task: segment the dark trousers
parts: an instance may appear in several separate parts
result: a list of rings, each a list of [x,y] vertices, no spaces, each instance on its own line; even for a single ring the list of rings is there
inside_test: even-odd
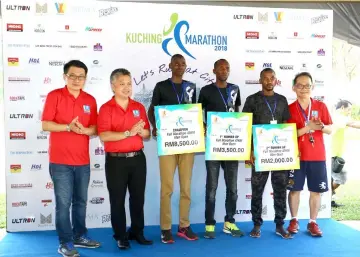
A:
[[[226,194],[225,207],[226,211],[225,222],[229,222],[234,223],[235,221],[234,216],[236,212],[237,194],[237,183],[238,165],[238,161],[206,161],[207,178],[206,181],[206,196],[205,217],[205,221],[206,225],[215,225],[216,223],[214,218],[215,210],[216,190],[217,192],[219,174],[221,166],[224,171],[224,176],[226,187]]]
[[[284,171],[271,171],[271,181],[273,189],[275,216],[274,222],[278,225],[283,225],[287,212],[286,199],[287,193],[288,173]],[[254,166],[252,168],[252,176],[251,180],[252,192],[251,207],[252,219],[255,226],[261,226],[263,222],[262,216],[262,202],[264,189],[268,179],[269,172],[255,172]]]
[[[126,222],[125,201],[127,189],[129,190],[130,197],[129,198],[129,205],[131,221],[131,232],[134,234],[139,234],[143,233],[144,225],[144,213],[143,209],[146,179],[146,159],[144,154],[142,151],[141,154],[133,157],[113,157],[108,155],[106,156],[105,167],[107,186],[109,192],[111,211],[111,221],[115,240],[123,240],[127,237]]]

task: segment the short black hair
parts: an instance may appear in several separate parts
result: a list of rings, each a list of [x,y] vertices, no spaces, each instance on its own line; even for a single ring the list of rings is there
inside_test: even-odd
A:
[[[86,76],[88,72],[88,69],[86,65],[82,62],[79,60],[72,60],[70,61],[65,64],[63,70],[65,75],[66,74],[67,74],[69,70],[71,67],[75,67],[84,69],[85,73]]]
[[[176,54],[171,57],[171,62],[176,59],[185,59],[183,55],[180,54]]]
[[[267,68],[263,69],[260,73],[260,77],[262,77],[263,73],[266,72],[271,72],[275,74],[276,74],[274,70],[271,68]]]
[[[335,107],[337,109],[335,110],[342,108],[342,107],[347,108],[353,104],[349,101],[347,100],[342,100],[340,99],[338,103],[337,103]]]
[[[225,59],[220,59],[215,62],[214,63],[214,69],[217,67],[218,63],[224,61],[222,62],[230,63]]]
[[[310,78],[312,84],[313,82],[313,80],[311,74],[308,72],[302,72],[297,74],[296,74],[295,78],[293,80],[293,85],[297,84],[296,83],[296,81],[299,77],[304,76],[308,76],[306,77]]]
[[[127,69],[123,68],[119,68],[114,70],[113,71],[110,76],[110,83],[112,83],[118,76],[123,75],[131,76],[131,74]]]

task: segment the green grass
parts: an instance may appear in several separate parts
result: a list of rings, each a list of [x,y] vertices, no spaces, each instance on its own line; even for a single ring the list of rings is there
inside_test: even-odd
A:
[[[0,229],[3,228],[5,228],[6,224],[6,198],[5,194],[0,194]]]
[[[336,191],[336,202],[345,206],[337,208],[332,208],[332,218],[339,221],[346,220],[360,220],[360,180],[349,180],[345,185],[341,185]]]

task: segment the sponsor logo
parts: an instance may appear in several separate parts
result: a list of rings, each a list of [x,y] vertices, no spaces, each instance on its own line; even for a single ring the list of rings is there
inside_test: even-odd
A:
[[[10,153],[9,151],[10,155],[26,155],[33,154],[33,152],[31,151],[10,151]]]
[[[42,4],[36,3],[36,14],[46,14],[48,11],[48,7],[47,3]]]
[[[294,66],[292,65],[281,65],[278,67],[282,70],[293,70],[294,68]]]
[[[311,38],[315,38],[324,39],[326,35],[322,34],[313,34],[312,33]]]
[[[39,227],[50,226],[52,225],[52,214],[50,214],[46,216],[42,214],[40,214],[40,222]]]
[[[258,16],[258,21],[262,23],[267,23],[268,21],[268,15],[267,11],[266,13],[260,13],[259,11]]]
[[[283,54],[287,54],[291,53],[291,51],[285,50],[269,50],[269,53],[276,53]]]
[[[71,45],[68,47],[75,49],[86,49],[89,47],[85,45]]]
[[[305,50],[299,50],[301,51],[297,51],[297,53],[302,54],[311,54],[312,52],[313,51]]]
[[[51,80],[52,82],[51,78],[47,77],[45,77],[43,83],[46,84],[51,84]]]
[[[248,70],[254,70],[255,68],[255,63],[253,62],[246,62],[245,65],[245,69]]]
[[[10,96],[9,99],[9,101],[24,101],[25,100],[25,96]]]
[[[33,114],[10,114],[10,119],[31,119],[33,118]]]
[[[245,80],[245,84],[260,84],[258,80]]]
[[[249,53],[263,53],[266,51],[259,49],[247,49],[246,52]]]
[[[263,68],[272,68],[272,63],[263,63]]]
[[[284,15],[284,13],[282,12],[274,12],[274,14],[275,22],[280,23],[282,22]]]
[[[55,48],[59,49],[62,48],[62,45],[46,45],[40,44],[42,45],[36,44],[35,47],[38,48]]]
[[[23,24],[16,24],[8,23],[7,26],[7,31],[10,32],[23,32]]]
[[[12,223],[15,224],[22,224],[31,223],[35,223],[35,218],[20,218],[16,219],[12,219]]]
[[[247,194],[246,197],[246,199],[252,199],[252,195],[251,194]]]
[[[102,215],[101,219],[102,221],[102,223],[107,223],[111,221],[111,214],[105,214],[107,215]]]
[[[96,171],[103,170],[103,169],[100,164],[96,163],[96,165],[95,163],[91,169],[92,171]]]
[[[87,27],[86,26],[85,31],[94,32],[100,32],[104,29],[101,28]]]
[[[37,171],[42,170],[42,165],[40,164],[32,164],[31,169],[29,170],[33,171]]]
[[[248,39],[259,39],[259,32],[255,32],[247,31],[245,34],[245,38]]]
[[[244,15],[234,14],[233,17],[233,19],[243,19],[250,20],[254,19],[254,15]]]
[[[325,96],[314,96],[314,98],[315,100],[323,102],[325,98]]]
[[[101,82],[102,80],[102,78],[98,77],[90,77],[87,81],[88,84],[97,84]]]
[[[87,213],[86,218],[86,220],[91,221],[95,221],[99,220],[99,214],[93,213]]]
[[[65,13],[66,9],[66,4],[64,3],[55,3],[55,7],[57,12],[57,14],[63,15]]]
[[[276,86],[281,86],[282,84],[283,83],[279,80],[276,80]]]
[[[302,39],[304,38],[300,36],[298,32],[293,32],[293,34],[289,37],[287,38],[290,39]]]
[[[46,189],[54,189],[54,187],[53,182],[47,182],[47,184],[45,186]]]
[[[41,131],[40,132],[37,136],[38,141],[39,140],[43,140],[48,139],[49,132]]]
[[[11,188],[14,189],[28,188],[32,188],[33,187],[32,183],[26,183],[22,184],[11,184]]]
[[[294,21],[303,21],[307,18],[305,16],[299,15],[291,15],[293,16],[289,16],[288,15],[287,20]]]
[[[6,10],[13,11],[30,11],[30,6],[14,5],[6,5]]]
[[[301,66],[301,68],[299,68],[303,71],[306,71],[307,69],[307,64],[306,63],[302,63]]]
[[[91,186],[93,188],[103,188],[104,186],[104,182],[100,180],[93,180]]]
[[[102,45],[100,43],[96,43],[93,48],[94,51],[102,51],[103,49]]]
[[[41,200],[41,202],[45,208],[46,207],[49,206],[52,202],[52,200],[50,199],[44,199],[46,200]]]
[[[315,79],[314,82],[315,85],[318,86],[324,86],[324,81],[323,80],[319,80]]]
[[[323,49],[319,49],[317,52],[317,55],[320,56],[325,56],[325,51]]]
[[[251,182],[251,178],[245,178],[246,183],[247,182]]]
[[[6,45],[10,48],[11,47],[20,48],[24,47],[22,48],[30,48],[30,44],[10,44]]]
[[[95,155],[104,155],[105,153],[104,149],[102,148],[104,147],[97,147],[95,150]]]
[[[315,17],[311,18],[311,24],[317,24],[322,22],[328,19],[328,15],[322,15]]]
[[[99,11],[99,15],[100,19],[101,17],[105,17],[113,14],[117,12],[118,12],[118,8],[116,7],[109,7],[111,8],[101,9]]]
[[[93,62],[91,66],[94,68],[98,68],[102,67],[102,66],[99,61],[100,60],[93,60]]]
[[[8,66],[19,66],[19,58],[15,57],[9,57],[8,60]]]
[[[102,197],[93,197],[89,202],[93,204],[102,204],[104,202],[104,198]]]
[[[10,172],[13,173],[21,173],[21,165],[19,164],[11,164],[10,167]]]
[[[40,150],[36,152],[39,154],[46,154],[49,152],[45,150]]]
[[[26,139],[26,132],[10,132],[10,140],[22,139]]]
[[[63,61],[56,60],[52,61],[49,61],[49,66],[62,66],[66,63]]]
[[[97,12],[97,8],[92,7],[76,6],[72,6],[71,9],[73,12],[80,13],[86,13]]]
[[[64,27],[59,29],[58,32],[78,32],[75,30],[71,27],[69,26],[71,25],[64,25]]]
[[[236,214],[251,214],[251,210],[236,210]]]
[[[274,40],[277,39],[277,34],[274,32],[270,32],[269,36],[268,34],[268,39]]]
[[[24,77],[9,77],[8,80],[8,82],[18,82],[22,83],[26,82],[30,82],[30,78]]]
[[[12,203],[12,207],[26,207],[27,206],[27,202],[26,201],[23,201],[19,202],[14,202]]]
[[[34,32],[39,33],[45,33],[45,28],[40,24],[38,24],[34,30]]]
[[[29,64],[39,64],[40,62],[39,63],[39,58],[29,58]]]

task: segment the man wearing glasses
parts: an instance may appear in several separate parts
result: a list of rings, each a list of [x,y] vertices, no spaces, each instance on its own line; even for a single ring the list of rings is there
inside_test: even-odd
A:
[[[253,124],[278,124],[285,123],[290,117],[287,99],[283,96],[274,92],[274,88],[276,84],[276,76],[274,70],[267,68],[261,71],[259,81],[262,86],[262,90],[252,95],[248,96],[244,105],[243,112],[253,113]],[[251,237],[258,238],[261,236],[261,232],[260,228],[263,223],[262,214],[262,202],[264,189],[269,177],[269,171],[265,172],[255,172],[253,150],[252,152],[250,162],[252,166],[252,171],[251,182],[252,192],[251,207],[252,219],[254,226],[250,234]],[[276,234],[285,239],[291,238],[291,236],[283,227],[287,211],[286,206],[286,200],[287,172],[283,171],[271,171],[271,181],[274,193],[274,202],[276,230]]]
[[[321,202],[321,193],[328,191],[328,182],[326,166],[326,158],[323,133],[331,134],[331,128],[332,120],[325,104],[311,98],[311,94],[313,87],[313,82],[311,74],[304,72],[296,75],[293,81],[293,90],[297,96],[297,100],[289,106],[291,117],[287,123],[296,123],[297,127],[298,141],[300,156],[300,170],[292,171],[289,172],[289,188],[290,192],[288,197],[290,210],[292,217],[288,229],[289,232],[294,234],[298,232],[299,228],[299,224],[297,219],[300,197],[300,193],[303,189],[306,177],[307,183],[310,194],[310,220],[307,226],[308,232],[313,236],[322,236],[322,232],[316,222]]]
[[[82,90],[84,86],[88,69],[83,62],[76,60],[72,60],[64,65],[64,73],[63,77],[66,83],[66,87],[53,90],[47,95],[42,118],[42,130],[50,132],[49,153],[49,172],[54,185],[54,189],[56,206],[56,229],[59,237],[60,245],[58,251],[61,255],[68,257],[77,257],[79,254],[75,247],[96,248],[101,244],[87,237],[87,230],[85,221],[86,217],[87,194],[90,175],[89,140],[89,136],[96,135],[97,113],[97,107],[95,98]],[[70,221],[70,208],[72,205],[72,225]]]

